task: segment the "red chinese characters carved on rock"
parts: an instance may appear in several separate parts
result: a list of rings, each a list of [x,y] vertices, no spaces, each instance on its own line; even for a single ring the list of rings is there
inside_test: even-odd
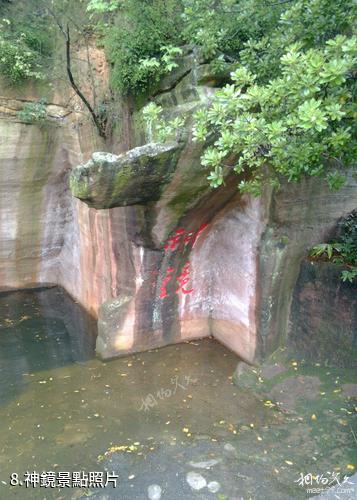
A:
[[[174,271],[174,269],[170,267],[166,271],[166,275],[163,281],[162,285],[160,289],[160,299],[163,299],[167,297],[168,295],[167,290],[167,286],[169,282],[170,282],[172,278],[172,274]]]
[[[185,229],[180,228],[175,231],[174,235],[169,238],[164,246],[165,250],[170,250],[175,251],[183,241],[185,248],[192,242],[192,247],[193,249],[198,239],[202,233],[206,228],[209,224],[202,224],[199,229],[196,233],[192,232],[186,232]]]
[[[193,249],[199,237],[209,224],[202,224],[197,232],[188,232],[184,229],[177,229],[174,234],[167,241],[164,247],[165,251],[175,251],[181,245],[183,245],[183,250],[191,244]],[[180,275],[175,279],[179,286],[176,290],[176,294],[181,292],[186,295],[192,293],[194,289],[187,286],[190,280],[190,263],[186,262]],[[174,271],[174,268],[168,267],[160,289],[160,299],[168,298],[167,285],[172,279],[172,275]]]
[[[179,293],[180,291],[184,294],[189,294],[193,292],[193,288],[187,289],[185,287],[190,280],[190,264],[188,261],[183,268],[181,275],[177,278],[177,282],[179,283],[179,287],[177,288],[176,293]]]

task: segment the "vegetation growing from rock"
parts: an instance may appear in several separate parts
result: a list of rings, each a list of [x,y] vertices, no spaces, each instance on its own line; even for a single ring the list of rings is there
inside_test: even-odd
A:
[[[104,42],[109,60],[112,64],[111,83],[114,89],[125,95],[143,92],[157,81],[166,73],[172,70],[176,66],[175,59],[181,52],[178,46],[182,41],[181,34],[180,1],[174,0],[155,0],[148,2],[140,2],[136,0],[128,0],[120,6],[112,17],[109,29],[105,26]],[[108,3],[108,10],[112,10],[113,3]]]
[[[93,0],[88,7],[91,11],[106,12],[110,20],[105,42],[112,65],[112,86],[124,94],[142,92],[175,67],[175,44],[191,43],[201,47],[204,58],[214,64],[228,62],[236,67],[232,74],[232,83],[217,92],[209,106],[196,114],[194,133],[196,140],[213,143],[202,156],[202,165],[211,171],[208,178],[212,187],[223,185],[226,174],[233,170],[240,176],[238,187],[241,191],[259,195],[264,184],[268,183],[277,188],[283,180],[297,181],[306,176],[324,176],[331,189],[337,189],[345,183],[343,168],[352,166],[356,151],[353,126],[356,110],[354,101],[355,87],[356,38],[352,36],[355,7],[351,0],[299,0],[295,2],[264,2],[256,0],[189,0],[161,2],[108,2]],[[149,108],[144,114],[152,129],[154,123],[153,112],[159,138],[165,139],[165,127],[160,120],[160,108]],[[168,21],[165,13],[170,11],[182,12],[182,16],[172,15]]]
[[[357,43],[352,31],[356,8],[353,0],[304,0],[275,2],[256,0],[85,0],[75,3],[71,0],[49,2],[42,0],[38,2],[18,0],[10,3],[2,1],[0,7],[2,13],[10,13],[4,19],[0,42],[3,48],[0,64],[0,72],[14,83],[30,77],[42,78],[40,59],[52,50],[50,33],[59,28],[69,36],[69,28],[96,36],[106,49],[111,66],[111,87],[123,95],[150,94],[160,79],[176,67],[182,44],[199,45],[205,61],[217,66],[229,63],[233,69],[232,82],[216,92],[209,106],[196,114],[194,133],[196,140],[210,143],[202,158],[202,166],[210,171],[208,178],[212,187],[222,186],[227,172],[234,171],[240,176],[238,188],[242,191],[259,195],[263,184],[268,183],[277,188],[282,180],[297,181],[304,176],[324,176],[333,190],[344,184],[343,168],[351,166],[356,150],[354,135],[355,101],[355,68]],[[105,117],[99,117],[98,111],[89,105],[89,110],[101,136],[105,136]],[[146,117],[161,139],[165,140],[165,127],[158,119],[154,125],[152,110]],[[83,14],[80,28],[74,12],[77,8]],[[21,8],[24,12],[16,26],[11,18],[19,15]],[[175,124],[167,125],[171,134]]]
[[[311,257],[326,258],[334,263],[347,265],[348,269],[342,271],[341,276],[341,280],[351,282],[355,279],[357,279],[357,211],[354,211],[339,224],[339,237],[326,243],[320,244],[314,247],[311,252]]]
[[[25,2],[19,1],[16,3],[4,2],[0,2],[0,74],[4,76],[11,85],[17,84],[29,78],[40,79],[44,78],[44,68],[53,49],[51,34],[51,27],[48,25],[45,13],[32,2]]]
[[[19,120],[29,124],[34,123],[44,123],[47,118],[46,103],[46,99],[42,99],[37,102],[31,102],[25,103],[23,107],[17,114]]]

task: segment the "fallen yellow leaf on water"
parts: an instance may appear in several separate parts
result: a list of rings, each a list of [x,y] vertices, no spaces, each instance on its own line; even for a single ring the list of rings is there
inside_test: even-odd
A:
[[[252,423],[250,423],[250,427],[253,428],[254,428],[254,424]]]
[[[354,470],[355,468],[356,467],[352,464],[347,464],[347,469],[350,470]]]
[[[270,400],[266,400],[264,403],[264,405],[270,408],[277,406],[271,401]]]
[[[294,360],[291,364],[293,365],[291,366],[296,366],[299,364],[295,361]]]
[[[317,418],[315,414],[311,415],[311,420],[317,420]]]
[[[182,432],[187,433],[189,432],[189,429],[185,427],[182,429]]]
[[[289,461],[290,460],[285,460],[285,463],[289,465],[293,465],[293,462]]]
[[[257,440],[260,441],[262,441],[262,437],[261,436],[257,436]]]

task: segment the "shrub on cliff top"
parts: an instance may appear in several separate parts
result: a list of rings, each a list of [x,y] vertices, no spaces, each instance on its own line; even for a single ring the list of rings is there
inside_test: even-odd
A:
[[[113,18],[113,22],[105,32],[104,42],[109,60],[112,64],[111,79],[111,85],[123,95],[139,93],[144,91],[164,74],[172,69],[178,50],[175,46],[181,42],[180,34],[181,20],[181,9],[179,0],[156,0],[148,1],[128,0]]]
[[[16,2],[8,2],[0,4],[0,13],[2,17],[0,21],[0,74],[4,75],[10,84],[17,84],[24,80],[29,78],[40,79],[44,77],[44,69],[52,52],[53,46],[53,38],[46,14],[37,3],[30,1],[26,2],[19,0]]]

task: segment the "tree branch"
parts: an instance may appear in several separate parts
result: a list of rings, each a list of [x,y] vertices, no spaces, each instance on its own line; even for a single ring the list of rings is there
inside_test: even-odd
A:
[[[101,137],[105,138],[106,136],[101,123],[97,115],[88,101],[75,82],[74,79],[71,68],[70,39],[70,33],[69,26],[67,23],[66,36],[66,65],[68,77],[71,85],[74,90],[79,97],[85,105],[90,113],[95,124],[97,128],[98,132]]]

